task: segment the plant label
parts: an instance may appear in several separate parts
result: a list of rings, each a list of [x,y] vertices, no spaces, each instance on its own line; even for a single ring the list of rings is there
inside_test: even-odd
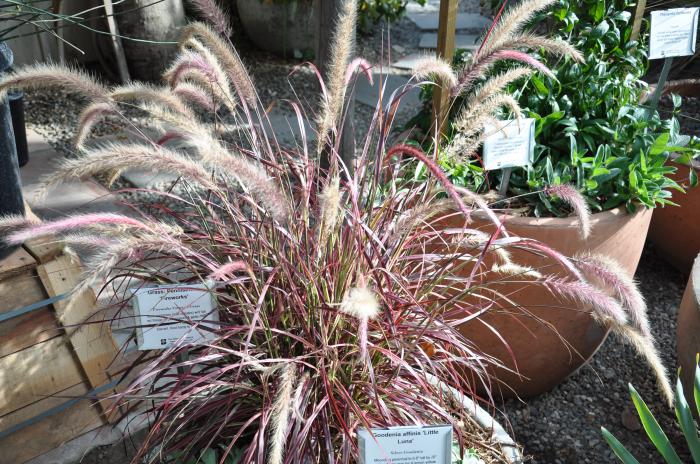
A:
[[[491,170],[531,165],[533,159],[535,143],[534,137],[535,119],[521,119],[519,120],[508,120],[498,121],[497,125],[487,124],[484,131],[487,135],[483,148],[483,157],[484,169]]]
[[[139,350],[165,349],[172,346],[176,343],[194,345],[203,343],[213,338],[214,334],[209,329],[218,327],[218,313],[215,309],[215,301],[210,288],[204,284],[176,284],[138,289],[134,291],[132,299],[137,329],[137,344]]]
[[[358,434],[358,445],[360,453],[360,464],[451,464],[452,438],[452,425],[438,425],[436,426],[412,426],[390,427],[386,429],[359,429]]]
[[[691,8],[677,8],[665,10],[651,11],[651,25],[649,59],[655,59],[694,55],[696,42],[698,25],[699,7]]]

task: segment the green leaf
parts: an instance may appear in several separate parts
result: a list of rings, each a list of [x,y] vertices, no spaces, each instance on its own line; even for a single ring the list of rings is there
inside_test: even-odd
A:
[[[212,448],[207,448],[202,454],[200,461],[203,464],[218,464],[217,461],[217,456],[216,451]]]
[[[678,378],[676,383],[675,402],[675,411],[678,422],[685,437],[692,455],[695,463],[700,463],[700,440],[698,436],[698,431],[695,425],[690,408],[686,400],[680,378]]]
[[[649,153],[653,155],[662,153],[668,150],[668,146],[670,138],[670,133],[664,133],[657,137],[652,146]]]
[[[601,432],[605,440],[618,458],[625,464],[639,464],[639,463],[630,452],[626,449],[622,443],[613,436],[605,427],[601,427]]]
[[[634,387],[630,383],[629,388],[632,399],[640,418],[642,424],[647,434],[661,455],[668,464],[683,464],[679,457],[673,448],[668,438],[659,425],[657,421],[651,412],[648,407]]]
[[[700,367],[698,367],[698,355],[696,355],[696,365],[694,379],[694,396],[696,407],[698,411],[698,415],[700,415]]]

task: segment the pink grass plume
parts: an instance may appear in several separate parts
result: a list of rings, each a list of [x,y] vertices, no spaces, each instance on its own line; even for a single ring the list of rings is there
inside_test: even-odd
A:
[[[345,82],[346,86],[350,84],[353,77],[356,72],[359,71],[363,73],[371,85],[374,85],[373,75],[371,70],[372,66],[368,61],[363,58],[355,58],[348,66],[346,71],[345,78]]]
[[[8,244],[21,244],[28,240],[44,236],[65,232],[72,232],[87,227],[101,225],[105,225],[124,226],[146,230],[151,230],[148,226],[140,221],[126,216],[109,213],[93,213],[73,216],[25,228],[9,235],[5,240]]]
[[[236,273],[249,270],[248,269],[246,262],[240,261],[233,261],[225,264],[221,266],[212,272],[209,276],[209,278],[215,281],[225,281]]]
[[[549,196],[555,196],[569,205],[578,219],[580,224],[580,235],[585,239],[589,237],[591,230],[591,213],[587,203],[583,196],[574,186],[567,184],[561,184],[545,187],[544,192]]]

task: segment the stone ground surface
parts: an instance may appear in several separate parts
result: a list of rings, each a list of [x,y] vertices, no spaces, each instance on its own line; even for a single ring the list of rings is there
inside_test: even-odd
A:
[[[523,404],[511,400],[504,406],[515,436],[535,463],[594,463],[613,462],[612,456],[602,439],[599,429],[601,424],[611,430],[644,463],[659,462],[635,418],[627,390],[627,382],[633,383],[675,441],[680,442],[680,436],[673,424],[673,413],[666,408],[656,390],[652,377],[630,348],[611,337],[589,365],[547,394]],[[647,245],[637,275],[648,302],[653,332],[658,337],[660,350],[667,366],[673,371],[675,364],[675,317],[686,279],[667,266],[651,247]],[[300,97],[312,103],[317,100],[318,87],[309,71],[301,71],[287,78],[296,63],[265,54],[244,49],[244,56],[252,70],[263,100],[267,104],[279,99],[295,97],[288,87],[291,81]],[[53,93],[32,92],[27,98],[27,118],[30,124],[63,155],[71,156],[70,140],[78,113],[78,103],[69,96]],[[390,63],[419,52],[419,44],[423,31],[407,18],[390,28],[393,46],[391,59],[384,59],[378,51],[386,40],[381,31],[359,38],[358,50],[373,62]],[[131,444],[99,446],[83,457],[81,462],[88,464],[126,464],[133,451]],[[372,95],[364,94],[356,107],[355,120],[360,129],[367,127],[373,108],[362,103],[362,98],[371,103]],[[430,0],[426,9],[408,8],[411,14],[435,13],[438,0]],[[460,2],[460,12],[478,12],[478,2]],[[388,66],[387,71],[398,79],[408,79],[407,71]],[[287,123],[288,110],[275,113],[278,122],[276,130]],[[130,178],[134,185],[153,181],[142,174]],[[30,163],[41,164],[44,153],[37,152]],[[403,121],[415,110],[415,106],[404,110]],[[109,127],[101,127],[98,131],[103,135],[109,132]]]

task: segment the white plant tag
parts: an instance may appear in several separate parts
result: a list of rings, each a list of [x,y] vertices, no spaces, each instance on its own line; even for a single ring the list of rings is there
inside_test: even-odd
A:
[[[677,8],[665,10],[651,11],[651,21],[650,42],[649,59],[654,59],[693,55],[695,51],[698,23],[699,7],[691,8]]]
[[[201,327],[218,328],[218,312],[214,310],[215,306],[213,294],[210,288],[204,284],[177,284],[135,289],[132,299],[137,329],[137,344],[139,350],[163,349],[168,348],[180,340],[184,344],[195,345],[200,344],[214,338],[214,333]],[[203,320],[207,321],[195,328],[189,321],[196,323]]]
[[[533,159],[535,142],[534,138],[535,120],[528,118],[527,119],[498,121],[498,125],[487,124],[484,130],[488,137],[483,144],[483,159],[484,167],[487,171],[498,169],[530,165]]]
[[[391,427],[386,429],[358,430],[358,443],[360,459],[360,464],[387,464],[391,463],[410,464],[451,464],[452,438],[452,425],[438,425],[436,426],[411,426]]]

